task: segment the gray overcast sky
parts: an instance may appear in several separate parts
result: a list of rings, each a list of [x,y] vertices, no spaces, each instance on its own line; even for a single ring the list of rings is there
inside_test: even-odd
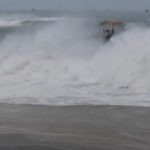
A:
[[[0,8],[3,9],[30,9],[34,8],[39,9],[55,9],[60,10],[58,9],[65,10],[63,9],[70,10],[76,10],[81,9],[79,10],[85,9],[83,10],[90,9],[94,10],[107,9],[134,9],[132,10],[139,9],[143,9],[150,8],[150,0],[0,0]]]

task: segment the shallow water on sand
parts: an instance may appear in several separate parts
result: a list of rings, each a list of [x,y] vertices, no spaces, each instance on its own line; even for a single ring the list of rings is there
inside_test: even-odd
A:
[[[127,150],[139,150],[141,149],[146,150],[150,150],[150,129],[149,131],[150,121],[149,117],[150,113],[150,109],[141,107],[133,107],[111,106],[96,106],[98,107],[89,106],[60,107],[21,105],[16,105],[0,104],[0,148],[7,150],[19,149],[30,150],[36,149],[39,150],[63,150],[68,149],[77,150],[84,149],[88,150],[93,149],[95,150],[100,149],[106,150],[110,149],[115,150]]]

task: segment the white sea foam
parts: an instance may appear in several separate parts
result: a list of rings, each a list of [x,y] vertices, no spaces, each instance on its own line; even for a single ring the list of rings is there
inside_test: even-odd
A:
[[[84,20],[80,19],[79,20],[75,19],[66,18],[58,20],[55,24],[42,27],[33,33],[26,33],[19,34],[15,32],[8,35],[1,41],[0,46],[0,102],[9,103],[57,105],[93,104],[109,104],[113,105],[117,104],[122,105],[139,105],[150,106],[150,92],[149,94],[150,86],[150,41],[149,43],[150,35],[150,28],[142,25],[127,25],[125,31],[113,37],[108,43],[104,43],[101,39],[96,37],[96,33],[97,31],[96,26],[90,25]]]
[[[0,27],[5,27],[18,26],[22,25],[24,23],[28,23],[32,22],[30,23],[35,22],[35,23],[38,22],[52,22],[56,21],[54,22],[59,21],[65,19],[65,17],[41,17],[37,15],[22,13],[24,14],[12,13],[14,14],[7,13],[9,14],[0,14]]]

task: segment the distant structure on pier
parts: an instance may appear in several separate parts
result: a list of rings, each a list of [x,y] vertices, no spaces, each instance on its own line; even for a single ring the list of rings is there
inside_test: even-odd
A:
[[[36,12],[36,9],[34,8],[30,11],[35,12]]]
[[[149,13],[149,9],[145,9],[145,13]]]

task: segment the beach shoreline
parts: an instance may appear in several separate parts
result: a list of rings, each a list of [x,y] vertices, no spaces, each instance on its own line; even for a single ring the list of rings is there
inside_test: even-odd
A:
[[[146,107],[114,106],[56,106],[58,107],[50,106],[26,105],[4,104],[0,104],[0,149],[7,150],[14,150],[18,149],[29,150],[62,150],[66,149],[77,150],[92,150],[110,150],[127,150],[125,149],[132,150],[146,150],[150,149],[150,108]]]

